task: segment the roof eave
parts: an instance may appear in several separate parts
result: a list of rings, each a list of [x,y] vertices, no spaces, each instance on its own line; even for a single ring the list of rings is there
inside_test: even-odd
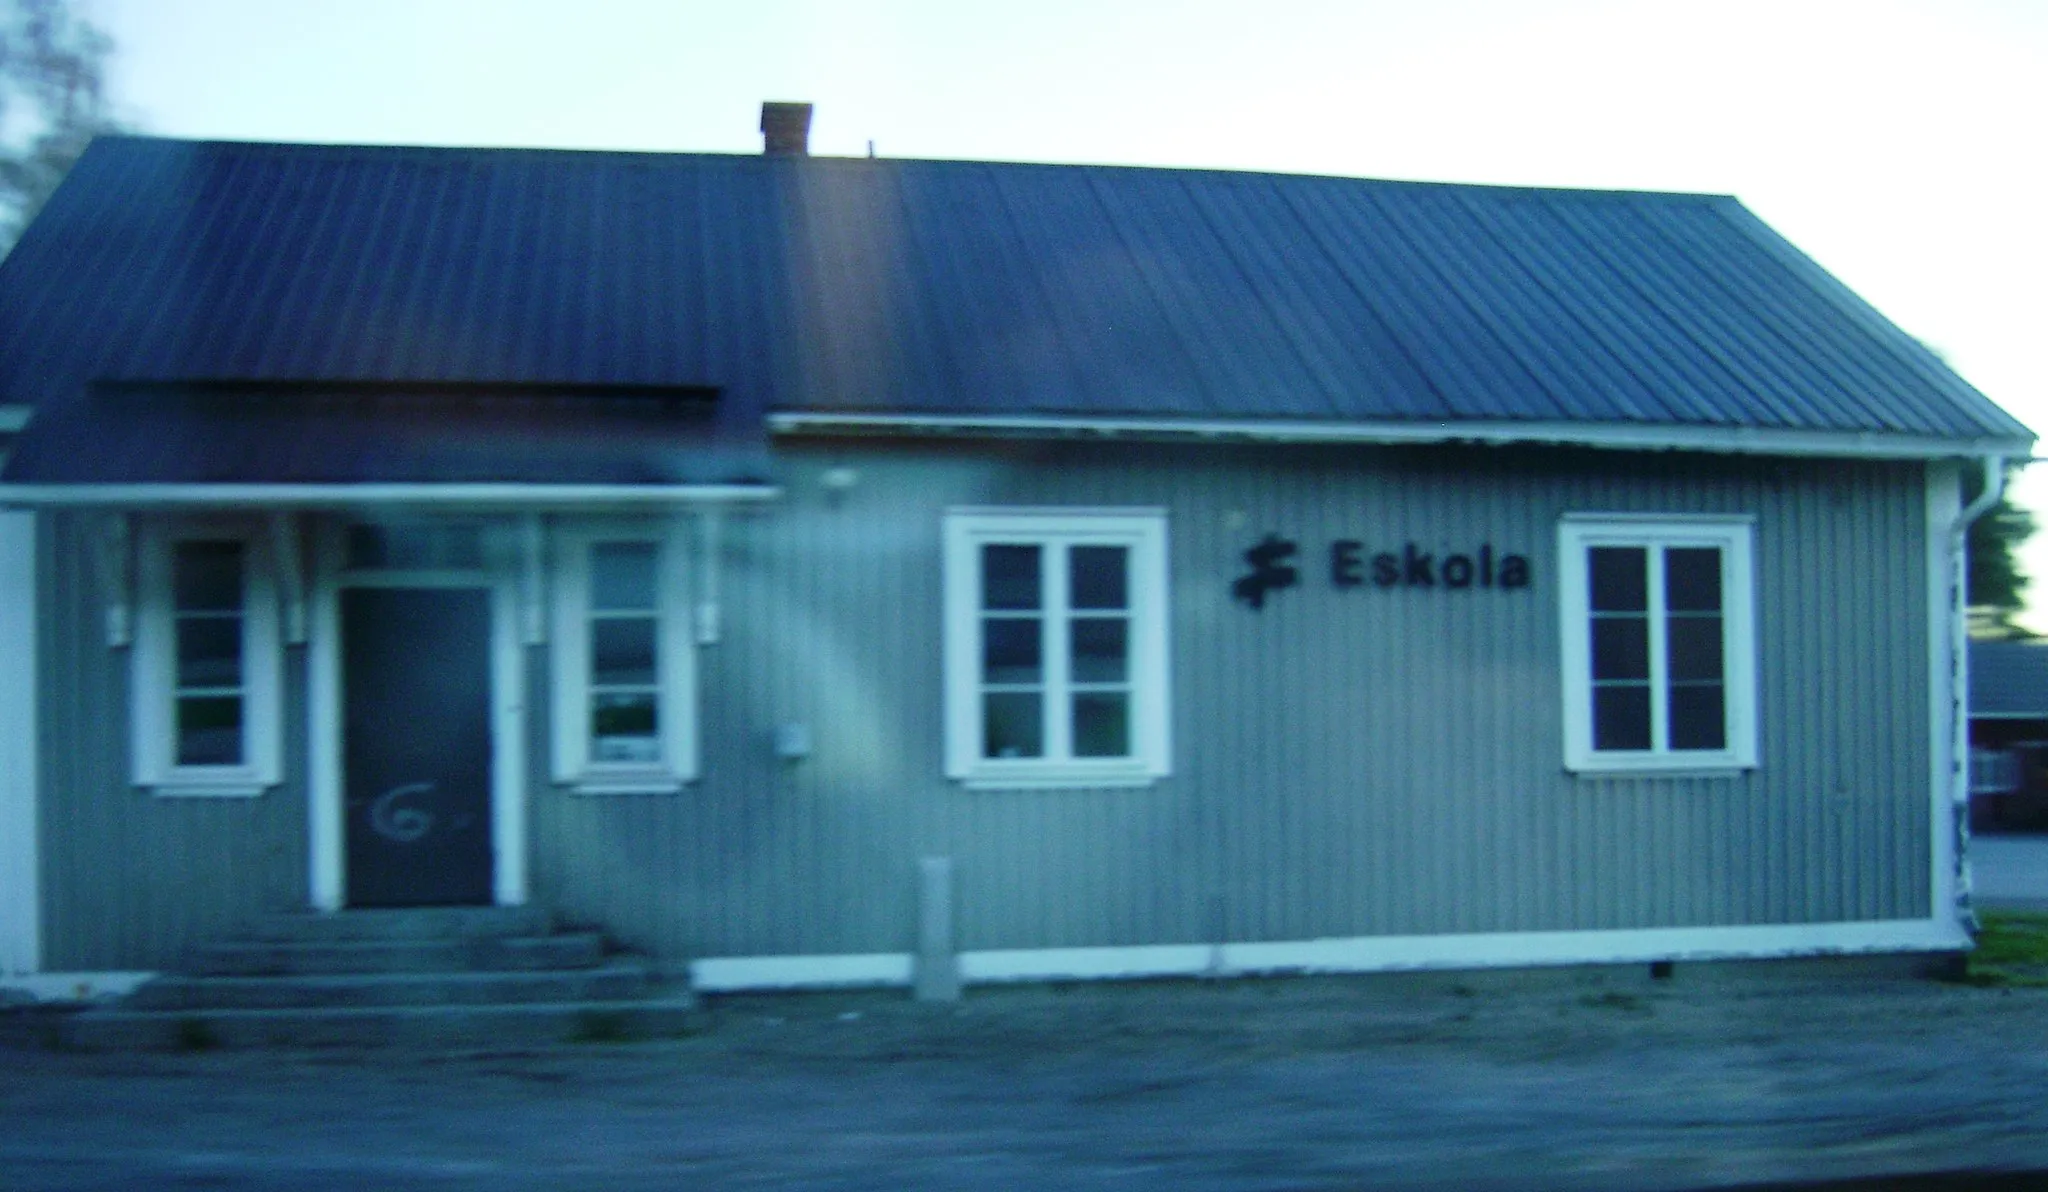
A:
[[[415,506],[478,511],[541,510],[657,510],[662,508],[759,505],[781,497],[779,486],[738,484],[645,484],[425,483],[272,484],[258,483],[0,483],[0,508],[102,508],[140,510],[251,508],[304,510]]]
[[[1953,437],[1888,433],[1606,423],[1494,421],[1339,421],[1006,415],[969,415],[787,411],[768,415],[770,432],[786,436],[888,435],[1025,438],[1121,438],[1176,441],[1232,441],[1260,443],[1546,445],[1637,451],[1686,451],[1723,454],[1881,459],[2028,458],[2035,442],[2031,437]]]

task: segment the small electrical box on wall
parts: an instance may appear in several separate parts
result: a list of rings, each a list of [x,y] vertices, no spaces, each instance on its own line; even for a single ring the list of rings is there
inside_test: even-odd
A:
[[[806,723],[789,722],[778,725],[774,733],[774,748],[776,756],[785,761],[793,762],[808,757],[812,751],[811,731]]]

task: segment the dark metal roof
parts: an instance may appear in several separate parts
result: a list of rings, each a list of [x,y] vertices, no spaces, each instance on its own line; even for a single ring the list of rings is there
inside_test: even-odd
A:
[[[32,421],[15,446],[8,477],[26,483],[347,484],[372,482],[663,485],[742,485],[767,483],[771,471],[765,434],[737,435],[716,428],[716,395],[707,391],[454,385],[98,384],[83,400],[62,402]]]
[[[1969,642],[1969,680],[1970,712],[1972,716],[2022,716],[2048,718],[2048,642],[1973,641]]]
[[[2025,443],[2029,432],[1728,197],[1479,187],[1209,171],[922,161],[240,144],[101,138],[0,268],[0,402],[61,406],[103,381],[476,382],[717,388],[720,429],[746,435],[770,411],[1423,422],[1510,421],[1853,432]]]

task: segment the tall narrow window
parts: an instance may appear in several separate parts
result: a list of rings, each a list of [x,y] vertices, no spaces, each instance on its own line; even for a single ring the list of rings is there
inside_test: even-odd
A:
[[[1166,717],[1164,519],[1155,513],[956,511],[947,520],[948,773],[980,786],[1146,782],[1166,772]]]
[[[134,781],[161,794],[252,795],[279,781],[279,680],[281,665],[274,576],[262,535],[255,528],[222,522],[219,526],[150,524],[138,542],[138,622],[134,646],[133,731]]]
[[[1741,767],[1755,764],[1755,724],[1750,582],[1750,527],[1747,521],[1709,518],[1678,520],[1571,517],[1560,528],[1567,765],[1578,770]]]
[[[696,775],[694,651],[687,629],[688,598],[682,569],[686,544],[680,528],[660,523],[597,522],[566,525],[557,532],[557,584],[554,649],[555,779],[585,793],[672,792]]]

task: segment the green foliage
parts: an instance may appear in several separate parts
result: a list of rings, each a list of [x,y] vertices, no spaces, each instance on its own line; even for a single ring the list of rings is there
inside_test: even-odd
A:
[[[1973,636],[2012,639],[2032,636],[2011,620],[2024,606],[2025,593],[2029,580],[2018,567],[2017,551],[2036,530],[2033,514],[2012,504],[2009,483],[2013,475],[2009,473],[2007,490],[1998,503],[1972,523],[1968,536],[1967,600]],[[1966,501],[1976,494],[1966,491]]]
[[[1985,912],[1973,952],[1968,954],[1961,980],[1966,984],[1994,987],[2048,987],[2048,915],[2011,912]]]
[[[94,135],[117,129],[105,94],[103,70],[112,39],[70,8],[70,0],[0,0],[0,255],[4,253],[40,209]]]

